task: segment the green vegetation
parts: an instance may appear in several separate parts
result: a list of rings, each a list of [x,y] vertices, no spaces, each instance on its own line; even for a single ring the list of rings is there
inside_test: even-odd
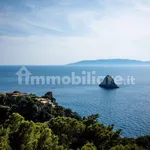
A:
[[[14,98],[10,97],[5,94],[1,94],[0,97],[0,150],[150,150],[150,136],[140,137],[136,139],[132,138],[125,138],[121,137],[121,130],[114,131],[114,125],[106,126],[98,122],[99,114],[89,116],[83,118],[76,113],[71,110],[58,105],[55,100],[51,95],[51,103],[42,103],[36,100],[37,96],[33,94],[26,96],[18,96]],[[45,96],[48,98],[48,95]]]

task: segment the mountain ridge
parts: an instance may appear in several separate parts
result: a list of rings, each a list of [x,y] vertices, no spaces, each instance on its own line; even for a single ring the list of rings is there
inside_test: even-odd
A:
[[[99,59],[97,60],[84,60],[73,63],[67,64],[68,65],[150,65],[150,61],[133,60],[131,59]]]

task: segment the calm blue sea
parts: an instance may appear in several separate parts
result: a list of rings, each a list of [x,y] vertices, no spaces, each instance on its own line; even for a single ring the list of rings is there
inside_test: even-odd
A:
[[[77,75],[81,75],[82,70],[83,71],[91,72],[96,70],[96,76],[101,76],[110,75],[114,76],[119,75],[125,78],[128,76],[133,76],[136,80],[134,85],[121,85],[119,89],[113,90],[106,90],[101,88],[97,85],[70,85],[72,84],[66,85],[61,84],[59,85],[24,85],[26,84],[20,85],[18,83],[18,79],[16,73],[20,68],[22,66],[0,66],[0,91],[3,92],[18,90],[24,92],[30,93],[34,93],[40,96],[45,94],[48,91],[52,91],[59,104],[72,109],[80,114],[80,115],[85,116],[98,113],[100,116],[99,121],[107,125],[111,124],[115,124],[115,129],[123,129],[123,136],[130,137],[135,137],[143,135],[150,135],[150,66],[133,67],[106,67],[92,66],[88,67],[66,66],[26,66],[33,76],[70,76],[73,71]]]

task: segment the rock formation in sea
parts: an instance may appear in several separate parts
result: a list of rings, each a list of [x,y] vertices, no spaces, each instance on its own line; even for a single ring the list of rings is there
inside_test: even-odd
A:
[[[113,78],[109,75],[107,75],[104,79],[103,81],[99,86],[103,88],[110,89],[120,88],[118,86],[118,84],[117,86]]]

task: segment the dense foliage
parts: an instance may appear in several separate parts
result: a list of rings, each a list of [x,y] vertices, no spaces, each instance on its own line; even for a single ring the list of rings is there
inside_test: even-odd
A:
[[[114,125],[106,126],[98,122],[99,115],[92,115],[88,117],[81,117],[70,109],[66,109],[63,107],[58,105],[55,99],[51,96],[50,98],[52,103],[48,103],[44,104],[36,100],[37,96],[32,94],[27,96],[19,96],[15,98],[10,98],[5,94],[1,94],[0,97],[0,150],[72,150],[70,149],[77,150],[150,150],[150,136],[140,137],[136,139],[132,138],[125,138],[121,137],[121,130],[114,131]],[[43,96],[46,97],[47,95]]]
[[[52,93],[50,97],[46,96],[48,95],[46,94],[41,98],[50,98],[51,103],[48,103],[44,104],[39,101],[36,100],[36,98],[40,98],[39,97],[33,94],[31,94],[27,96],[19,96],[15,97],[9,96],[6,94],[0,94],[0,114],[1,122],[5,120],[6,116],[13,113],[14,112],[16,112],[23,116],[26,120],[37,122],[42,122],[49,121],[49,120],[58,116],[61,116],[75,118],[79,120],[82,118],[75,112],[71,112],[73,111],[70,109],[66,109],[63,107],[58,105],[56,102],[55,98],[53,98]],[[55,106],[55,107],[52,105],[53,103]]]

